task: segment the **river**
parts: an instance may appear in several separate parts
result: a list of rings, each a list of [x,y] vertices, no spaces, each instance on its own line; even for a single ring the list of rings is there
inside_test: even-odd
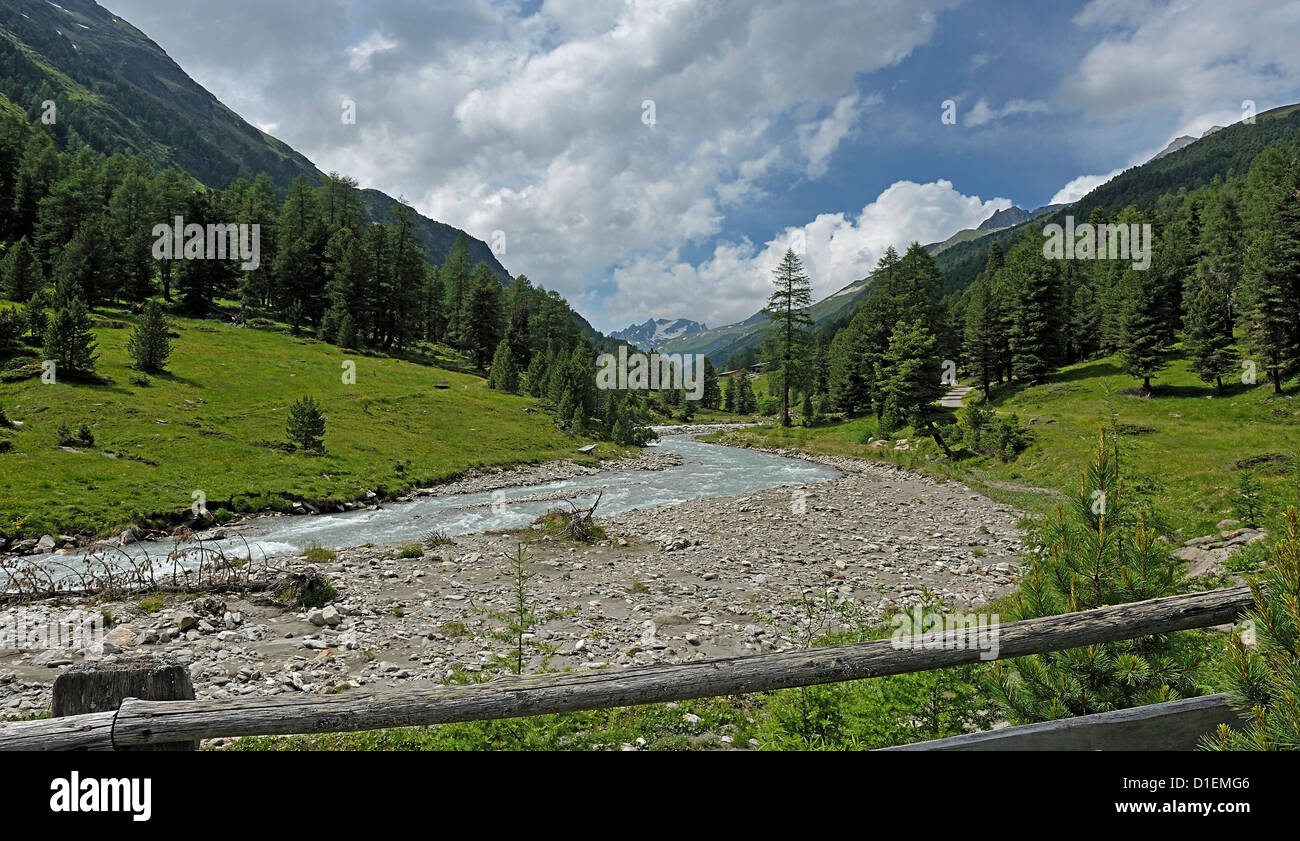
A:
[[[665,435],[657,446],[680,457],[681,463],[661,470],[608,470],[568,479],[486,492],[419,498],[405,502],[384,504],[380,508],[307,516],[260,517],[224,530],[240,537],[204,542],[203,547],[237,557],[270,557],[297,554],[313,546],[334,548],[386,543],[416,542],[435,529],[453,535],[524,527],[546,511],[570,499],[578,507],[588,507],[601,494],[597,515],[681,503],[696,499],[737,495],[773,487],[825,481],[840,475],[832,467],[745,449],[710,444],[679,435]],[[105,559],[165,558],[176,546],[172,540],[150,540],[131,544],[108,554]],[[29,556],[24,563],[62,567],[76,561],[77,554]]]

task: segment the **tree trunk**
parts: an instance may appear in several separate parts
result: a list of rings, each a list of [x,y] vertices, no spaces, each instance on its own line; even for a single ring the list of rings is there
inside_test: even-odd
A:
[[[944,452],[947,457],[951,458],[952,454],[951,450],[942,437],[942,436],[932,420],[928,420],[927,426],[932,437]]]

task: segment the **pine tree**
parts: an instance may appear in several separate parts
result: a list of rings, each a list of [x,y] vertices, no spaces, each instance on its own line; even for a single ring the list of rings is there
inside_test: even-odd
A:
[[[753,414],[757,409],[757,400],[747,374],[742,373],[737,377],[736,412],[740,414]]]
[[[1080,474],[1079,490],[1041,525],[1038,553],[1028,555],[1030,568],[1011,604],[1011,621],[1083,611],[1101,607],[1174,595],[1180,591],[1180,567],[1149,521],[1146,513],[1128,499],[1119,472],[1119,456],[1103,431],[1088,468]],[[992,688],[1007,717],[1015,723],[1028,723],[1120,709],[1196,695],[1197,670],[1203,658],[1204,643],[1200,633],[1177,632],[1017,658],[994,664]]]
[[[1247,347],[1262,358],[1263,364],[1273,382],[1275,393],[1281,393],[1283,380],[1293,371],[1300,356],[1300,163],[1292,162],[1284,177],[1277,196],[1259,211],[1265,221],[1249,251],[1243,276],[1241,320],[1245,329]]]
[[[357,349],[358,345],[358,335],[353,318],[351,314],[345,313],[339,322],[337,333],[336,343],[339,347],[347,349]]]
[[[415,235],[415,211],[400,201],[389,210],[394,275],[392,293],[387,304],[392,313],[392,338],[399,350],[405,348],[407,342],[418,337],[423,331],[420,322],[421,309],[420,298],[427,274],[422,245]],[[495,346],[495,341],[484,350],[483,356],[487,357]]]
[[[1232,636],[1225,670],[1231,686],[1229,694],[1232,705],[1249,720],[1241,730],[1235,730],[1225,724],[1206,740],[1205,747],[1215,750],[1300,750],[1300,568],[1300,517],[1295,508],[1289,508],[1285,514],[1286,531],[1274,546],[1273,561],[1264,569],[1260,580],[1251,583],[1254,607],[1244,618],[1242,632]]]
[[[1196,280],[1187,293],[1185,321],[1186,338],[1184,343],[1189,357],[1188,368],[1206,382],[1215,384],[1218,392],[1223,393],[1223,378],[1235,369],[1237,359],[1233,336],[1231,310],[1231,290],[1206,262],[1198,266]]]
[[[98,355],[94,353],[96,348],[87,307],[81,297],[73,297],[67,306],[57,310],[45,333],[44,353],[47,359],[55,360],[58,372],[84,376],[93,374]]]
[[[10,247],[0,264],[0,291],[9,299],[15,301],[27,301],[29,297],[42,287],[44,283],[43,275],[35,254],[28,244],[27,238],[23,237]]]
[[[519,386],[519,378],[520,372],[509,343],[504,338],[498,345],[492,361],[488,382],[489,387],[510,393],[517,393]]]
[[[701,403],[705,408],[716,409],[720,408],[721,394],[716,370],[706,356],[704,360],[703,371],[697,375],[703,377]]]
[[[454,347],[464,348],[462,317],[471,281],[472,266],[466,236],[462,233],[457,237],[447,258],[441,267],[440,275],[444,288],[444,311],[446,315],[445,340]]]
[[[789,407],[791,382],[794,376],[796,363],[804,363],[809,343],[808,329],[813,325],[807,309],[811,306],[811,288],[808,277],[804,274],[801,261],[792,249],[788,249],[781,262],[773,271],[775,288],[763,311],[771,323],[769,330],[770,339],[781,363],[781,426],[791,426]]]
[[[318,403],[309,395],[296,401],[290,405],[286,428],[288,438],[296,446],[302,449],[319,453],[324,453],[323,438],[326,426],[326,419]]]
[[[832,339],[829,352],[828,392],[833,403],[841,410],[851,415],[871,410],[874,404],[875,380],[875,361],[871,346],[873,336],[868,324],[872,308],[864,305],[845,328]]]
[[[1164,291],[1153,274],[1131,268],[1125,269],[1124,280],[1127,292],[1120,322],[1120,355],[1125,372],[1143,380],[1143,394],[1151,394],[1151,379],[1167,365],[1167,355],[1170,349],[1169,338],[1164,321],[1165,306]]]
[[[502,286],[485,262],[480,262],[473,273],[460,320],[462,347],[468,351],[475,365],[481,370],[486,369],[501,338],[501,312]]]
[[[984,270],[971,288],[969,301],[965,313],[964,349],[966,366],[981,384],[986,402],[991,397],[992,385],[998,374],[998,348],[1006,343],[1005,337],[1000,335],[1001,320],[995,309],[992,277],[986,266],[994,259],[991,251]]]
[[[172,349],[166,322],[161,304],[152,300],[145,305],[140,319],[128,340],[127,347],[137,369],[147,372],[158,373],[163,372]]]
[[[39,347],[43,346],[49,319],[46,313],[46,302],[40,291],[34,293],[23,308],[22,313],[26,330],[31,344]]]
[[[534,354],[527,370],[526,377],[526,388],[529,395],[535,397],[541,397],[544,392],[545,374],[545,357],[541,354]]]
[[[1011,251],[1003,271],[1015,284],[1008,337],[1011,354],[1011,366],[1017,378],[1032,383],[1041,382],[1060,364],[1063,300],[1058,262],[1044,258],[1042,251],[1042,237],[1031,231]]]
[[[899,323],[894,329],[889,346],[878,373],[879,385],[884,406],[882,428],[891,429],[903,424],[912,425],[918,432],[927,431],[947,454],[949,448],[933,423],[933,405],[948,389],[941,381],[942,362],[936,352],[936,341],[920,319]]]
[[[738,377],[733,376],[725,378],[727,379],[723,394],[722,408],[729,413],[737,413],[737,400],[738,394],[737,381]]]

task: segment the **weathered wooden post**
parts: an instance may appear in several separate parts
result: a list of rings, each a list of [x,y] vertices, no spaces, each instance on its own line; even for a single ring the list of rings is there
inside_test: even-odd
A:
[[[89,666],[69,669],[58,676],[53,685],[52,713],[55,718],[90,713],[115,712],[127,697],[150,701],[195,700],[195,693],[188,671],[182,666],[162,665],[148,658],[121,661],[110,665]],[[148,745],[121,747],[115,749],[151,751],[197,750],[197,741],[182,741]]]

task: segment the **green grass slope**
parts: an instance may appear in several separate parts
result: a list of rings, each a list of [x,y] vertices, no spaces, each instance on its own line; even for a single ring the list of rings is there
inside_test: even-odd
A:
[[[491,391],[480,377],[407,361],[345,352],[327,344],[268,331],[236,328],[219,322],[172,319],[177,337],[167,375],[152,376],[150,386],[134,385],[126,347],[130,329],[103,327],[95,330],[100,358],[97,370],[111,381],[100,385],[67,382],[45,385],[37,378],[0,384],[0,404],[20,427],[0,432],[14,444],[11,452],[0,452],[0,532],[12,537],[53,531],[105,533],[135,518],[187,513],[196,489],[206,494],[209,509],[256,510],[282,498],[347,501],[372,490],[388,494],[445,479],[475,466],[527,462],[574,456],[581,443],[558,430],[547,413],[527,412],[537,401]],[[316,397],[327,415],[325,456],[282,451],[288,404],[304,394]],[[95,445],[60,450],[56,433],[61,424],[76,430],[83,422],[92,428]],[[343,360],[356,361],[356,384],[343,384]],[[434,381],[446,382],[450,388],[433,388]]]
[[[1032,444],[1015,460],[1005,464],[992,457],[968,457],[949,462],[937,459],[937,445],[904,429],[889,437],[913,439],[912,450],[895,453],[866,446],[866,437],[879,434],[872,417],[788,430],[766,427],[724,433],[716,438],[886,460],[959,479],[1028,510],[1046,511],[1054,505],[1061,491],[1073,490],[1097,440],[1098,432],[1114,413],[1119,426],[1126,487],[1155,504],[1168,526],[1189,536],[1210,533],[1217,521],[1235,515],[1231,502],[1243,467],[1252,466],[1264,485],[1267,508],[1275,515],[1285,504],[1295,504],[1298,492],[1296,457],[1300,452],[1300,407],[1292,392],[1277,398],[1269,385],[1233,385],[1223,397],[1186,370],[1186,360],[1176,358],[1158,380],[1156,395],[1145,399],[1132,392],[1137,381],[1121,372],[1117,360],[1108,358],[1063,368],[1051,383],[1030,387],[1019,386],[997,394],[992,404],[1000,414],[1015,414],[1032,433]]]

